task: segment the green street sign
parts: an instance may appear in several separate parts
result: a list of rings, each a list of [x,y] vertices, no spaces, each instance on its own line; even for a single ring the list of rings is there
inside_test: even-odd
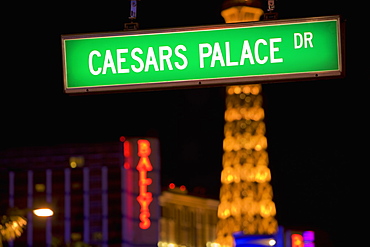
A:
[[[312,78],[327,76],[338,76],[342,74],[340,20],[338,16],[324,17],[218,25],[169,29],[73,35],[62,35],[62,41],[64,76],[64,86],[67,93],[133,90],[161,88],[170,88],[206,85],[222,85],[242,83],[259,83],[290,79]]]

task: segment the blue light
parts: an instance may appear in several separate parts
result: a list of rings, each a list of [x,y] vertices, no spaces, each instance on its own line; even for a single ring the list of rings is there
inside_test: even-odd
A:
[[[277,233],[273,235],[246,235],[242,232],[238,232],[233,234],[235,242],[235,247],[261,247],[266,246],[271,247],[269,246],[280,247],[284,247],[284,229],[281,225],[278,229]]]

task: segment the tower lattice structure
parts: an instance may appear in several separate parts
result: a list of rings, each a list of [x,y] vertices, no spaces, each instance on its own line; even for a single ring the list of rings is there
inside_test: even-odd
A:
[[[270,183],[271,177],[271,173],[268,166],[269,162],[267,150],[267,139],[265,135],[266,129],[264,121],[264,110],[262,106],[263,100],[261,93],[262,88],[260,84],[249,85],[233,86],[227,87],[224,134],[225,136],[223,143],[224,154],[223,155],[223,169],[221,175],[220,203],[218,209],[218,214],[219,220],[217,228],[217,238],[216,242],[223,246],[233,246],[233,233],[242,231],[246,234],[272,234],[277,231],[277,222],[275,218],[276,208],[273,200],[273,191]]]

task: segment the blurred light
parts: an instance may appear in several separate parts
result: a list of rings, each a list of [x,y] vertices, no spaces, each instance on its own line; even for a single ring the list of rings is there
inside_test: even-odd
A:
[[[49,217],[53,215],[55,213],[49,208],[39,208],[41,209],[37,209],[33,210],[33,212],[36,216],[43,217]]]
[[[186,190],[186,186],[182,185],[181,184],[180,189],[181,191],[185,191]]]
[[[225,20],[226,23],[234,23],[241,22],[240,20],[241,18],[242,22],[259,21],[260,17],[264,13],[262,9],[251,7],[245,6],[244,6],[237,8],[238,7],[233,7],[222,11],[221,14]]]
[[[304,244],[302,235],[298,234],[293,234],[292,233],[291,238],[292,247],[304,247]]]
[[[70,164],[71,168],[76,168],[77,167],[77,163],[74,161],[73,160]]]
[[[71,233],[71,239],[74,241],[79,241],[83,238],[82,237],[81,233],[80,233],[75,232]]]
[[[157,245],[159,247],[187,247],[184,245],[172,243],[169,243],[161,241],[159,241]]]
[[[220,244],[211,242],[207,242],[206,245],[206,247],[221,247],[221,245]]]
[[[130,165],[129,162],[125,162],[124,164],[124,168],[127,170],[130,169]]]
[[[45,190],[45,185],[43,184],[35,184],[35,190],[38,192],[44,192]]]
[[[276,240],[272,239],[270,239],[268,244],[270,245],[268,246],[274,246],[276,244]]]
[[[131,167],[133,157],[132,154],[132,147],[131,142],[127,141],[125,141],[127,140],[123,137],[122,136],[120,140],[123,142],[123,146],[124,164],[124,168],[126,169],[130,169]]]
[[[221,14],[223,18],[224,18],[226,23],[248,22],[253,21],[259,21],[262,14],[264,13],[262,9],[262,5],[261,1],[257,0],[250,1],[242,0],[226,0],[223,4]]]
[[[170,189],[174,189],[175,188],[175,184],[174,183],[170,183],[169,186]]]
[[[258,87],[253,87],[251,91],[252,94],[254,95],[258,95],[260,91],[260,88]]]
[[[228,175],[227,178],[227,182],[230,182],[228,183],[232,182],[233,178],[233,176],[232,175]]]
[[[241,92],[241,87],[237,86],[234,88],[234,93],[236,94],[240,94]]]
[[[304,231],[303,233],[303,237],[304,241],[308,241],[312,242],[316,240],[315,239],[314,232],[312,231]]]
[[[69,164],[71,168],[82,167],[84,166],[84,157],[82,156],[73,156],[69,158]]]
[[[243,93],[248,94],[250,94],[251,89],[250,86],[246,85],[243,87]]]

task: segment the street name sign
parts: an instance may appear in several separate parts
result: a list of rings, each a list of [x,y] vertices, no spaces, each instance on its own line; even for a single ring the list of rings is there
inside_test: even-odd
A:
[[[137,31],[68,35],[62,35],[62,41],[64,84],[65,93],[74,93],[110,91],[139,90],[162,88],[195,87],[201,85],[222,85],[244,83],[259,83],[284,80],[333,76],[338,76],[342,74],[342,67],[340,21],[339,15],[322,17],[268,21],[181,28]]]

